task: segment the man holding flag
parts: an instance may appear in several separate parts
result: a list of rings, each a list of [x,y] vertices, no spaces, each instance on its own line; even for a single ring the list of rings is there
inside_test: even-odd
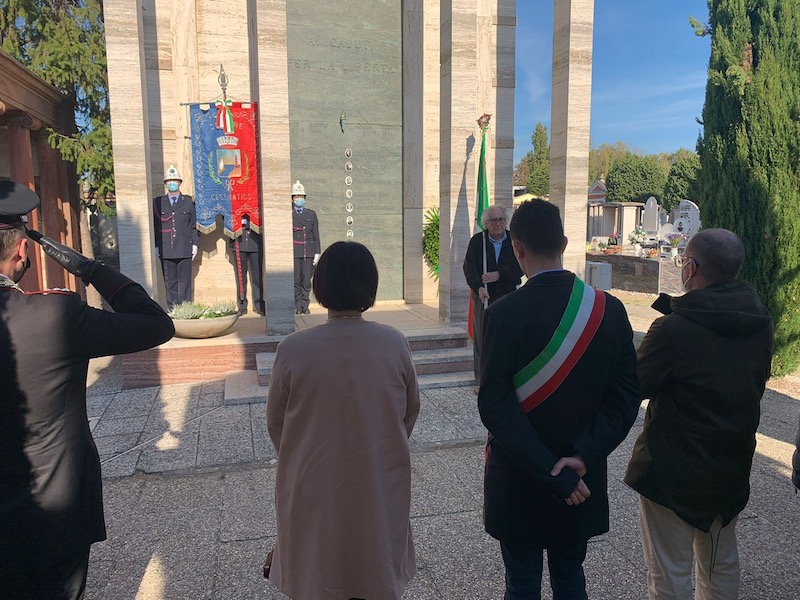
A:
[[[471,292],[471,306],[473,349],[475,381],[477,386],[480,380],[481,355],[480,351],[484,310],[492,303],[503,296],[514,291],[521,281],[522,271],[513,253],[510,236],[506,228],[506,213],[503,207],[492,205],[481,216],[481,231],[472,237],[468,246],[463,266],[464,273]]]
[[[478,120],[482,138],[478,174],[476,225],[477,233],[470,239],[463,266],[464,274],[471,290],[468,323],[468,331],[473,343],[474,372],[476,385],[474,393],[478,393],[481,367],[480,356],[481,338],[484,308],[504,295],[514,291],[521,281],[522,272],[512,250],[506,224],[508,220],[505,209],[499,206],[489,206],[489,194],[486,170],[486,136],[491,116],[485,113]]]
[[[510,225],[513,250],[528,280],[524,286],[487,308],[482,343],[482,373],[478,406],[481,418],[489,433],[486,449],[484,515],[486,532],[499,541],[506,570],[506,600],[528,600],[541,598],[543,553],[546,548],[553,599],[587,599],[583,566],[589,538],[609,531],[609,507],[607,493],[607,457],[626,436],[637,415],[641,396],[638,380],[632,330],[622,302],[583,283],[576,275],[562,268],[562,256],[567,243],[557,206],[542,200],[524,202],[516,211]]]

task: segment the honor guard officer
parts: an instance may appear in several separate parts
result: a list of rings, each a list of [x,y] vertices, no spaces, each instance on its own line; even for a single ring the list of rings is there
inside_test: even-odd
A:
[[[192,197],[181,193],[180,188],[182,181],[179,171],[171,164],[163,180],[168,193],[153,199],[153,210],[155,237],[155,252],[161,263],[165,284],[167,305],[169,309],[183,302],[192,301],[192,262],[196,256],[198,249],[200,234],[196,227],[196,216],[195,207]]]
[[[319,227],[316,213],[312,210],[305,207],[306,194],[303,186],[298,179],[292,187],[294,267],[295,315],[309,314],[309,299],[311,288],[311,277],[313,269],[320,257],[320,250]]]
[[[89,358],[145,350],[169,340],[174,334],[173,322],[139,285],[105,264],[89,259],[35,231],[28,231],[24,215],[39,205],[39,197],[26,187],[6,180],[0,183],[0,405],[0,586],[0,597],[6,600],[80,599],[84,597],[90,545],[105,538],[100,460],[86,417],[86,379]],[[28,257],[33,250],[31,239],[42,245],[44,252],[87,285],[92,284],[115,312],[90,308],[77,294],[66,290],[24,291],[17,285],[29,264]]]
[[[263,249],[261,235],[251,229],[250,221],[248,214],[242,217],[241,235],[230,242],[231,249],[233,253],[234,266],[237,285],[237,296],[239,312],[243,314],[247,313],[247,284],[248,270],[250,274],[250,285],[254,311],[261,316],[265,316],[265,304],[263,298],[262,260]]]

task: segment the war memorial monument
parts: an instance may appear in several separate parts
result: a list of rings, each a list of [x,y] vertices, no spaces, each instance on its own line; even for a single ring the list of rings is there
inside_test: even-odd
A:
[[[154,250],[151,199],[163,193],[163,173],[173,163],[184,176],[182,191],[198,198],[197,175],[209,169],[192,156],[191,104],[216,112],[223,98],[219,80],[222,66],[226,77],[226,99],[255,111],[257,155],[259,226],[263,233],[266,334],[281,335],[294,331],[290,187],[298,178],[305,185],[308,206],[318,213],[323,248],[337,240],[352,239],[366,244],[376,256],[381,277],[378,301],[437,302],[442,323],[462,326],[467,319],[468,289],[460,266],[474,225],[479,131],[475,121],[483,112],[492,114],[487,161],[491,202],[512,206],[516,4],[514,0],[291,0],[241,0],[106,0],[104,4],[112,121],[121,269],[164,301],[163,283]],[[555,0],[551,160],[551,199],[561,207],[568,237],[576,241],[565,258],[567,268],[583,273],[589,133],[593,11],[593,0]],[[210,217],[193,268],[196,300],[235,298],[235,285],[226,243],[236,220]],[[440,278],[430,279],[423,261],[421,241],[425,210],[436,205],[440,210]],[[237,162],[229,167],[243,172],[246,165]],[[220,178],[225,166],[220,158]]]

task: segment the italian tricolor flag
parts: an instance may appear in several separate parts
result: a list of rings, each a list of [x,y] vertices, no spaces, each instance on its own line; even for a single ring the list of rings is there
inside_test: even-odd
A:
[[[519,403],[524,412],[528,412],[546,400],[565,379],[580,359],[597,331],[604,315],[605,303],[605,294],[587,285],[576,276],[570,297],[564,314],[552,338],[543,351],[513,377],[513,381]]]

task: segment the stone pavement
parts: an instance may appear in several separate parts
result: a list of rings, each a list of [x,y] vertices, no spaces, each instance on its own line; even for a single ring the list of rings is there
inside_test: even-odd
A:
[[[265,405],[223,406],[221,382],[120,391],[119,358],[93,360],[90,377],[89,412],[103,467],[108,541],[93,545],[86,600],[285,599],[259,575],[263,556],[274,540],[275,520],[273,505],[275,456],[265,431]],[[471,387],[423,390],[421,414],[412,438],[412,519],[419,569],[404,598],[412,599],[501,599],[504,573],[497,543],[484,533],[481,524],[483,433]],[[763,411],[752,478],[752,497],[738,525],[743,577],[741,599],[797,599],[800,588],[800,500],[789,480],[789,464],[800,411],[800,374],[772,381],[762,403]],[[646,595],[635,494],[621,482],[634,439],[642,427],[643,410],[631,433],[609,460],[609,491],[612,507],[611,532],[591,541],[586,566],[590,598],[644,599]],[[638,339],[654,316],[644,302],[626,302]]]

